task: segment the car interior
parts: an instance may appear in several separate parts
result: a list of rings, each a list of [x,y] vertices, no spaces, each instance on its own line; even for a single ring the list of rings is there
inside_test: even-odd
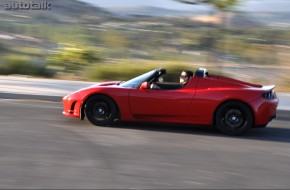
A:
[[[153,84],[157,85],[157,88],[151,88],[149,89],[156,90],[173,90],[182,88],[186,86],[190,79],[188,79],[187,83],[184,84],[177,83],[171,82],[163,82],[163,80],[162,75],[166,74],[166,70],[163,71],[163,72],[158,75],[154,78],[150,80],[149,81],[149,85],[150,87],[152,83]],[[192,77],[198,77],[205,78],[209,76],[209,75],[206,69],[204,68],[198,68]]]

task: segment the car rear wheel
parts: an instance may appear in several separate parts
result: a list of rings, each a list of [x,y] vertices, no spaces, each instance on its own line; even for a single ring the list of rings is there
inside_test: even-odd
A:
[[[117,116],[117,107],[111,98],[108,97],[103,95],[95,95],[91,97],[90,97],[86,103],[85,106],[85,114],[89,121],[93,124],[99,126],[106,126],[112,123]]]
[[[223,133],[229,135],[240,135],[246,132],[253,124],[253,115],[249,107],[248,106],[241,102],[235,101],[230,101],[221,105],[217,110],[215,117],[215,123],[218,130]]]

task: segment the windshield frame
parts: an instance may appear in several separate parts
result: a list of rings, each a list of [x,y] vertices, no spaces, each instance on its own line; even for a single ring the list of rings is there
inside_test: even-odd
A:
[[[150,71],[146,73],[136,77],[128,81],[122,83],[118,86],[124,87],[131,88],[139,88],[141,84],[145,81],[146,81],[152,77],[156,72],[156,70],[151,70],[153,71]]]

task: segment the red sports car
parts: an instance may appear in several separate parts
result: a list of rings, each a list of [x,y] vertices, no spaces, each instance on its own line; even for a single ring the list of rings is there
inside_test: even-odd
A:
[[[144,74],[125,82],[118,81],[101,83],[72,93],[63,98],[64,111],[63,115],[84,119],[85,115],[92,124],[100,126],[109,125],[116,119],[123,121],[138,121],[161,122],[207,125],[215,127],[223,133],[230,135],[238,135],[242,134],[252,127],[265,127],[272,119],[276,117],[276,109],[278,104],[278,100],[274,89],[274,85],[268,86],[264,86],[245,82],[226,77],[208,74],[207,70],[202,68],[198,69],[185,85],[177,83],[166,83],[161,81],[162,76],[166,74],[166,69],[160,68]],[[151,89],[150,86],[153,82],[158,85],[159,89]]]

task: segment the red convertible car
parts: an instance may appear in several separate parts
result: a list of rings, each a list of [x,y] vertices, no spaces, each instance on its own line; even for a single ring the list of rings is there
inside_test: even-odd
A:
[[[189,80],[186,84],[158,82],[161,77],[166,74],[166,69],[160,68],[144,74],[125,82],[118,81],[101,83],[72,93],[63,98],[64,111],[63,115],[84,119],[85,115],[91,123],[98,126],[110,125],[116,119],[123,121],[135,121],[164,122],[190,124],[205,125],[216,127],[220,131],[225,134],[232,135],[238,135],[242,134],[252,127],[265,127],[272,119],[276,117],[276,109],[278,104],[278,100],[274,89],[274,85],[268,86],[256,85],[226,77],[208,74],[207,69],[199,68]],[[150,85],[155,82],[160,88],[151,90]]]

